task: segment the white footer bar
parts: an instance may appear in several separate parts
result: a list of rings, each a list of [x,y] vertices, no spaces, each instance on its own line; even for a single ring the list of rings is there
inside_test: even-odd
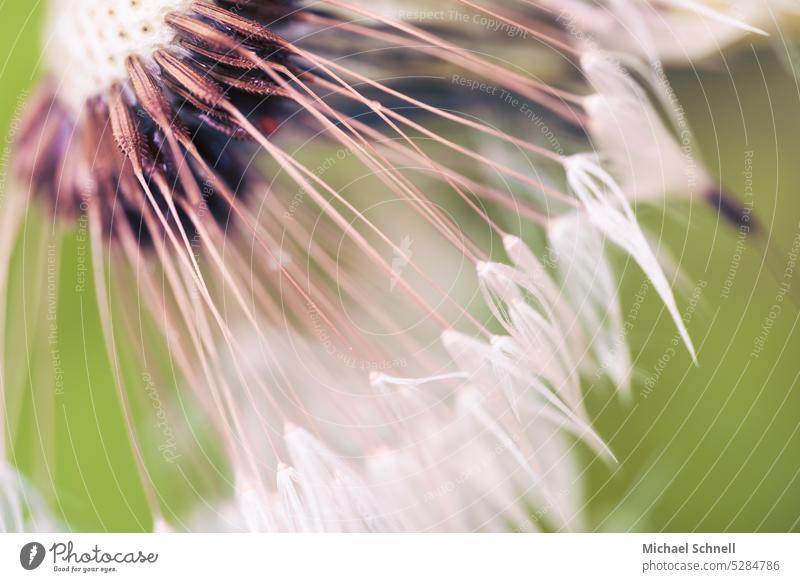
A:
[[[623,534],[447,535],[429,534],[319,535],[159,534],[137,535],[89,534],[59,535],[9,534],[0,536],[0,580],[72,580],[147,581],[198,579],[230,582],[344,580],[355,582],[489,581],[658,580],[703,580],[800,581],[800,534]]]

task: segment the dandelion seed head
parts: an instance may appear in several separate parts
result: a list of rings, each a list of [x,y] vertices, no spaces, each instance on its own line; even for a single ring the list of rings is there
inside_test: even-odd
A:
[[[198,209],[227,224],[235,198],[249,187],[243,164],[243,142],[253,139],[252,132],[270,133],[276,125],[276,99],[281,90],[254,62],[256,52],[269,46],[272,56],[260,62],[267,66],[282,59],[276,46],[283,42],[264,12],[285,11],[285,6],[272,3],[235,10],[221,2],[182,0],[53,0],[44,48],[46,79],[30,103],[16,144],[15,173],[58,214],[69,218],[92,209],[104,235],[114,240],[126,226],[142,246],[170,231],[194,234]],[[273,267],[280,270],[284,258],[276,256]]]
[[[604,248],[593,246],[576,278],[553,279],[568,257],[546,266],[526,243],[532,227],[558,220],[536,202],[519,201],[464,174],[474,164],[519,181],[587,216],[588,223],[636,258],[675,314],[671,291],[639,228],[618,177],[606,167],[617,142],[598,139],[606,159],[584,154],[568,156],[427,103],[412,84],[373,80],[369,74],[398,79],[408,70],[388,71],[399,59],[385,58],[387,44],[418,60],[420,79],[429,62],[511,90],[567,123],[592,130],[605,129],[598,103],[639,104],[640,91],[600,51],[583,54],[584,76],[599,97],[586,100],[556,83],[552,87],[494,64],[428,31],[376,13],[364,3],[329,0],[311,10],[288,0],[222,0],[55,0],[45,57],[50,76],[32,103],[18,140],[17,171],[59,214],[87,212],[97,253],[98,230],[120,245],[122,258],[138,271],[138,247],[149,237],[159,269],[136,280],[146,306],[172,352],[186,386],[195,393],[222,438],[235,482],[231,510],[239,527],[255,531],[382,531],[437,529],[503,529],[510,520],[531,531],[527,507],[553,508],[546,521],[561,530],[571,527],[579,504],[560,500],[554,492],[577,479],[557,432],[566,431],[585,440],[604,458],[614,458],[589,424],[580,389],[581,361],[597,335],[609,349],[592,351],[620,383],[627,382],[627,353],[612,343],[620,339],[613,274],[603,261]],[[438,253],[420,236],[396,238],[362,208],[364,203],[342,183],[351,171],[365,173],[416,212],[409,226],[430,225],[451,253]],[[567,193],[449,139],[448,129],[524,148],[566,172]],[[478,275],[473,294],[483,300],[491,316],[484,322],[435,272],[445,265],[426,261],[439,255],[460,257]],[[317,146],[340,148],[328,159],[347,163],[333,173],[319,156],[308,166],[291,141],[311,130]],[[462,221],[430,201],[456,193],[475,217]],[[483,201],[526,212],[516,236],[504,231],[502,216]],[[485,226],[501,240],[509,260],[500,262],[481,233]],[[408,167],[430,170],[432,194],[425,193]],[[98,298],[111,302],[103,269],[98,260]],[[379,327],[404,332],[379,335],[365,332],[361,317]],[[374,283],[390,279],[392,298],[375,292]],[[547,43],[553,23],[541,22],[540,38]],[[423,315],[426,325],[408,329],[407,320]],[[115,342],[107,314],[107,343]]]
[[[155,49],[166,47],[175,41],[176,33],[165,21],[165,14],[176,11],[186,11],[192,0],[55,0],[50,2],[50,11],[45,36],[46,47],[44,53],[47,68],[57,76],[60,94],[73,111],[78,112],[87,99],[110,89],[114,83],[123,82],[127,77],[126,60],[132,56],[150,60]]]

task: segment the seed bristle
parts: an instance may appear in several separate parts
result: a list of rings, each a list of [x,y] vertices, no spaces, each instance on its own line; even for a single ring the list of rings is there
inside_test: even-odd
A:
[[[139,130],[139,125],[123,96],[123,89],[119,84],[115,84],[108,93],[109,116],[115,141],[122,152],[132,163],[136,172],[141,174],[145,167],[145,142]]]
[[[185,135],[185,130],[175,115],[167,97],[158,82],[138,57],[132,56],[127,61],[127,68],[132,89],[139,103],[144,110],[163,131],[174,131]]]
[[[182,35],[195,42],[209,47],[225,53],[237,54],[240,46],[241,42],[215,27],[199,19],[188,16],[178,13],[170,13],[165,16],[165,22]]]
[[[205,47],[198,43],[186,38],[182,38],[178,41],[178,45],[192,53],[195,53],[210,60],[212,63],[225,65],[233,68],[247,70],[253,70],[259,68],[249,59],[227,51],[218,51],[211,48]]]
[[[244,76],[236,77],[210,69],[208,74],[223,84],[248,93],[266,97],[274,96],[289,97],[288,92],[272,82],[267,80],[250,76]]]
[[[256,22],[238,15],[226,9],[204,2],[197,1],[193,3],[191,9],[196,13],[231,29],[248,40],[253,39],[283,47],[289,45],[288,41],[267,28]]]
[[[207,76],[174,55],[164,50],[159,50],[154,53],[154,59],[165,74],[169,76],[176,85],[182,88],[196,99],[211,108],[216,109],[218,105],[224,98],[224,92],[218,84]]]

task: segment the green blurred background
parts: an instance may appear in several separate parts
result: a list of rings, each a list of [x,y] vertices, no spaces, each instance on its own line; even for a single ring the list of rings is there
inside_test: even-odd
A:
[[[680,264],[688,290],[680,302],[699,352],[700,367],[694,367],[683,349],[671,350],[675,330],[653,292],[637,301],[642,282],[641,273],[629,268],[624,279],[623,313],[635,322],[629,335],[638,375],[630,405],[609,398],[606,386],[587,386],[588,400],[601,434],[608,439],[621,464],[610,468],[598,462],[587,462],[588,528],[600,531],[800,531],[800,339],[797,300],[786,299],[768,332],[763,352],[755,358],[752,351],[778,295],[788,253],[800,231],[800,96],[796,80],[769,50],[744,47],[727,57],[730,71],[718,64],[702,70],[669,71],[699,141],[706,161],[736,198],[746,199],[746,158],[752,156],[754,209],[767,232],[763,238],[750,235],[742,246],[734,229],[719,220],[713,210],[701,203],[677,202],[665,212],[642,211],[641,217]],[[9,440],[15,465],[36,480],[54,484],[45,494],[66,526],[75,530],[150,531],[152,523],[135,468],[89,282],[84,291],[76,292],[76,265],[85,251],[78,235],[69,235],[59,246],[57,312],[59,332],[57,342],[65,390],[53,390],[53,379],[38,373],[52,364],[47,340],[25,330],[42,328],[41,301],[25,301],[31,289],[47,288],[17,260],[11,267],[12,281],[30,281],[8,299],[12,308],[5,349],[14,366],[15,392],[7,395],[10,413],[20,413]],[[9,135],[23,100],[36,81],[41,3],[1,2],[0,7],[0,134]],[[178,511],[208,496],[214,485],[187,487],[187,483],[202,483],[184,469],[163,463],[156,473],[163,504]],[[799,272],[791,282],[793,298],[800,298]],[[766,238],[771,237],[772,271],[767,268]],[[692,288],[699,291],[695,308],[690,303]],[[138,415],[153,414],[139,401]],[[37,229],[31,225],[29,238],[35,242]],[[11,146],[4,140],[4,161]]]

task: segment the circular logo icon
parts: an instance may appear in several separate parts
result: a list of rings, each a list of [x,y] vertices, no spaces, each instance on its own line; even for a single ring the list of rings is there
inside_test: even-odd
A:
[[[30,542],[23,546],[20,552],[20,562],[23,568],[27,570],[33,570],[39,567],[42,563],[45,557],[46,553],[44,546],[37,542]]]

